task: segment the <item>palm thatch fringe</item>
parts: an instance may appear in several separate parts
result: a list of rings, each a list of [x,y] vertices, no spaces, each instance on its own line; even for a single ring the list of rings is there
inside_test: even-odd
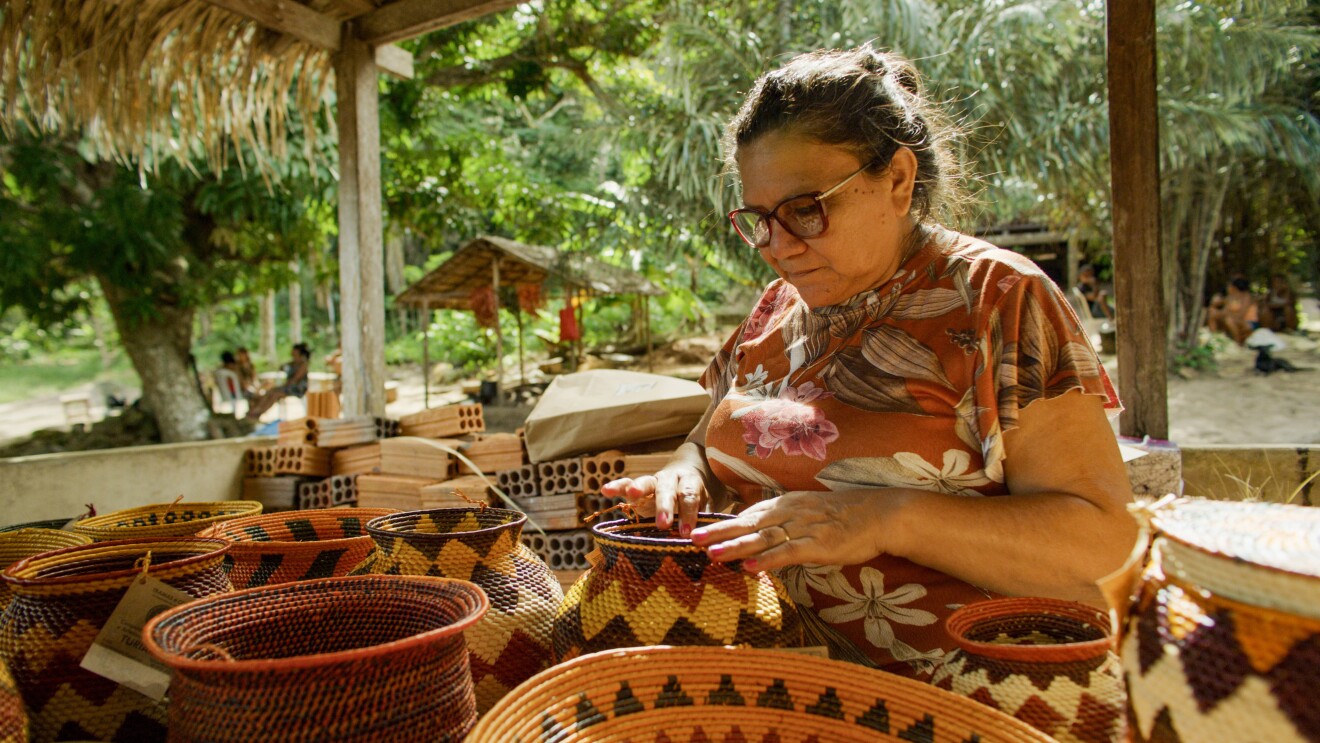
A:
[[[314,160],[318,115],[332,127],[332,61],[329,53],[302,42],[272,45],[266,42],[271,34],[249,20],[197,0],[8,0],[0,11],[0,124],[10,136],[21,122],[43,132],[81,135],[97,157],[132,161],[149,170],[163,158],[172,157],[185,163],[200,156],[216,167],[233,151],[252,152],[262,173],[272,173],[271,163],[286,159],[290,124],[301,124],[304,157]],[[299,122],[289,122],[288,112],[295,111]]]

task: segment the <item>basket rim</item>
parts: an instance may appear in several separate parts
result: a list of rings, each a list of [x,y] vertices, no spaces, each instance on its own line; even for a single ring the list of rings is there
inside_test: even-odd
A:
[[[91,580],[101,581],[121,579],[139,574],[143,571],[137,567],[104,572],[75,575],[49,576],[45,577],[20,575],[26,571],[40,569],[46,561],[56,561],[74,552],[112,552],[135,546],[159,545],[161,549],[173,548],[186,550],[190,547],[210,546],[212,549],[158,565],[153,564],[152,568],[174,568],[185,567],[208,560],[221,558],[228,551],[229,543],[220,539],[192,536],[175,537],[146,537],[96,542],[72,546],[37,554],[23,559],[6,568],[1,577],[10,584],[22,587],[55,586],[85,583]]]
[[[316,549],[356,543],[362,540],[372,540],[372,535],[365,531],[365,524],[376,518],[393,514],[398,509],[382,508],[330,508],[299,510],[258,514],[216,523],[199,532],[198,536],[221,539],[231,543],[231,554],[237,552],[284,551],[294,547],[315,545]],[[304,541],[292,540],[263,540],[235,538],[221,532],[236,528],[282,522],[287,518],[297,515],[320,517],[330,517],[350,516],[354,513],[362,514],[364,533],[357,536]]]
[[[1081,603],[1044,597],[1006,597],[970,603],[955,610],[945,619],[945,629],[957,645],[964,650],[985,657],[1008,661],[1039,662],[1043,649],[1047,649],[1061,661],[1074,660],[1095,657],[1108,651],[1113,645],[1112,631],[1108,618],[1103,611]],[[966,632],[984,620],[1017,614],[1048,614],[1073,619],[1098,629],[1102,634],[1099,639],[1076,642],[1063,642],[1046,645],[1021,645],[1003,644],[974,640],[966,636]]]
[[[152,655],[178,671],[203,671],[251,672],[268,671],[287,672],[386,655],[416,646],[427,645],[451,635],[459,635],[482,618],[490,608],[490,602],[486,592],[474,583],[465,580],[427,576],[360,575],[335,577],[263,586],[211,595],[167,610],[152,618],[144,627],[142,633],[143,643]],[[477,600],[475,608],[454,623],[397,640],[361,648],[279,658],[235,660],[205,660],[189,658],[167,651],[156,641],[155,632],[158,625],[178,615],[200,610],[211,604],[242,601],[255,594],[278,593],[321,584],[340,585],[367,583],[410,582],[437,584],[450,583],[467,592]]]
[[[1004,712],[926,683],[876,669],[801,654],[758,648],[719,646],[659,646],[610,649],[582,655],[539,672],[512,689],[479,719],[468,739],[474,741],[497,740],[496,734],[513,731],[525,708],[546,704],[558,706],[579,696],[581,685],[574,682],[593,677],[581,667],[635,663],[663,667],[665,673],[683,679],[683,674],[705,661],[744,659],[772,670],[775,677],[786,679],[835,679],[839,690],[867,687],[869,693],[945,702],[959,710],[961,719],[975,718],[987,721],[986,733],[1001,732],[1014,734],[1013,741],[1052,743],[1055,739]],[[735,673],[734,666],[726,661],[719,666],[732,669],[721,673]],[[698,716],[704,705],[689,708]]]
[[[659,548],[675,551],[705,552],[706,548],[698,546],[689,538],[673,537],[675,538],[637,536],[611,530],[635,526],[655,526],[654,517],[637,521],[627,518],[598,523],[591,527],[591,531],[598,542],[618,546],[629,546]],[[705,521],[712,523],[734,519],[736,515],[711,512],[699,512],[697,516],[698,522]]]
[[[515,527],[520,528],[526,524],[528,517],[525,513],[510,509],[494,507],[479,508],[474,506],[400,511],[367,521],[366,528],[371,535],[394,536],[448,538],[461,534],[473,534],[490,533]],[[456,514],[483,511],[510,514],[516,517],[507,522],[487,527],[447,533],[437,533],[414,531],[404,531],[384,528],[380,525],[390,520],[411,517],[421,518],[426,515],[451,512]]]
[[[1320,578],[1320,539],[1316,530],[1320,525],[1320,518],[1307,506],[1268,502],[1223,501],[1190,496],[1176,499],[1153,512],[1151,522],[1157,535],[1214,558],[1248,564],[1255,569],[1313,579]],[[1295,538],[1288,550],[1252,549],[1259,545],[1261,534],[1242,530],[1242,519],[1233,519],[1235,515],[1249,515],[1252,527],[1266,523],[1284,529],[1284,533]],[[1207,522],[1226,527],[1206,531]],[[1234,541],[1233,536],[1247,537],[1246,541]],[[1308,520],[1302,523],[1297,517]]]
[[[174,526],[174,524],[155,524],[136,527],[125,527],[115,526],[113,522],[130,514],[158,512],[168,512],[177,508],[196,506],[220,506],[229,505],[246,510],[256,507],[257,511],[253,515],[259,515],[263,506],[262,502],[250,500],[229,500],[227,501],[181,501],[177,503],[160,503],[123,509],[118,510],[80,520],[71,526],[71,530],[108,531],[134,529],[147,529],[166,526]],[[216,520],[235,518],[234,514],[218,514],[213,516],[192,520],[188,523],[208,524]]]

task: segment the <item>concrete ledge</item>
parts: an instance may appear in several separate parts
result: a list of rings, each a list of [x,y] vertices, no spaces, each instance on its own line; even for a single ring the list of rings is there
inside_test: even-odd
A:
[[[254,446],[269,445],[275,437],[253,437],[202,442],[134,447],[0,459],[0,526],[43,519],[72,518],[85,512],[85,504],[92,503],[100,514],[131,507],[171,501],[182,494],[187,501],[237,500],[241,491],[244,462],[243,452]]]
[[[1320,446],[1304,445],[1260,445],[1254,446],[1206,445],[1182,448],[1182,476],[1184,484],[1184,494],[1220,500],[1256,500],[1320,506]]]

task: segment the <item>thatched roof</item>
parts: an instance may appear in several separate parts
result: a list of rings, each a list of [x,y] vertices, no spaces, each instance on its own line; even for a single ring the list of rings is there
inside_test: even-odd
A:
[[[627,269],[602,262],[582,253],[564,253],[551,247],[526,244],[495,236],[483,236],[472,240],[461,247],[445,262],[399,294],[394,301],[399,304],[414,306],[428,305],[433,308],[467,309],[472,290],[492,285],[493,268],[498,262],[501,285],[554,282],[598,294],[627,294],[658,295],[664,292],[647,279]]]
[[[19,121],[44,131],[83,132],[100,155],[150,162],[152,157],[203,154],[218,164],[229,148],[247,144],[260,156],[284,158],[288,111],[297,110],[306,133],[315,134],[314,117],[331,103],[331,56],[326,50],[270,32],[249,19],[198,0],[9,0],[0,15],[0,91],[4,106],[3,124],[10,133]]]

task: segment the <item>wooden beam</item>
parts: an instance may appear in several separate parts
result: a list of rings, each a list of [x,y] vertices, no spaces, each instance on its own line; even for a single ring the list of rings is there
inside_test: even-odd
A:
[[[423,34],[510,8],[518,4],[518,0],[399,0],[356,19],[358,38],[370,44],[377,45],[415,37]]]
[[[340,165],[339,198],[339,247],[343,373],[342,407],[344,416],[385,416],[384,309],[383,241],[380,174],[378,73],[370,47],[355,38],[351,22],[345,24],[342,45],[335,59]]]
[[[211,4],[252,20],[271,34],[257,42],[268,53],[277,56],[288,50],[294,40],[302,41],[323,49],[339,51],[342,21],[289,0],[204,0]],[[382,71],[402,79],[412,79],[415,72],[411,52],[390,44],[381,44],[374,49],[375,63]]]
[[[337,20],[291,0],[204,0],[211,4],[255,21],[265,27],[288,35],[323,49],[337,50],[340,44],[341,23]]]
[[[1117,336],[1118,381],[1125,407],[1120,419],[1120,434],[1166,439],[1168,435],[1167,384],[1167,345],[1168,313],[1164,300],[1162,258],[1160,248],[1159,142],[1156,85],[1156,33],[1154,0],[1107,0],[1107,57]]]

